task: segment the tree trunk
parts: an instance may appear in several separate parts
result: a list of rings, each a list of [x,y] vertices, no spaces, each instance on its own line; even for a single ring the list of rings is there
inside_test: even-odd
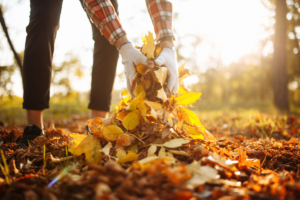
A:
[[[9,45],[14,55],[14,57],[17,63],[20,70],[21,75],[21,79],[23,77],[22,74],[22,64],[21,60],[14,47],[10,38],[6,25],[3,14],[2,10],[2,6],[0,4],[0,22],[3,30],[7,39]]]
[[[299,39],[297,37],[296,26],[297,28],[297,22],[294,16],[293,15],[292,20],[293,31],[295,38],[295,45],[298,51],[297,56],[298,60],[297,58],[298,63],[297,63],[299,68],[300,64],[300,52]],[[294,14],[298,12],[296,7],[295,5],[295,1],[292,3],[294,3],[293,6],[293,10]]]
[[[274,45],[273,64],[273,81],[274,99],[274,103],[277,108],[282,111],[289,111],[289,103],[287,83],[287,54],[286,50],[287,40],[287,21],[286,17],[287,13],[287,7],[286,0],[276,0],[276,13],[275,20],[276,18],[275,29]]]

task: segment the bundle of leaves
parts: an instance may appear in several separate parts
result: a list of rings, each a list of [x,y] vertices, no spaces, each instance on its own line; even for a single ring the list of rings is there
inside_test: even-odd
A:
[[[68,150],[72,153],[78,155],[85,153],[87,161],[94,163],[101,163],[101,157],[105,161],[109,159],[113,159],[122,164],[151,157],[154,159],[161,157],[167,157],[174,158],[174,155],[180,156],[184,155],[187,156],[186,152],[177,148],[187,148],[191,145],[196,145],[204,139],[214,141],[214,137],[209,133],[201,123],[196,114],[186,107],[197,101],[200,97],[202,93],[195,93],[188,90],[184,87],[183,79],[189,76],[190,72],[186,69],[184,64],[178,68],[180,87],[178,93],[172,96],[168,90],[166,84],[168,77],[168,71],[166,67],[154,65],[154,60],[159,56],[161,49],[157,43],[156,45],[151,32],[149,35],[142,38],[144,45],[138,48],[148,57],[149,66],[145,66],[141,64],[136,66],[137,73],[133,81],[131,91],[126,90],[122,92],[122,99],[114,114],[109,119],[104,119],[97,117],[88,121],[88,125],[93,135],[70,134],[75,139]]]

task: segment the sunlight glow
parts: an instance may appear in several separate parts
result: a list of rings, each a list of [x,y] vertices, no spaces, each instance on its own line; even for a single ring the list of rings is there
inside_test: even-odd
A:
[[[260,0],[173,0],[174,12],[177,16],[174,22],[174,28],[177,34],[177,43],[180,41],[183,45],[180,53],[187,58],[193,57],[201,71],[205,71],[209,66],[210,59],[220,59],[224,66],[236,61],[243,56],[258,50],[260,40],[269,36],[273,32],[266,32],[263,26],[270,26],[275,22],[269,19],[275,14],[270,12],[261,4]],[[69,78],[76,81],[71,85],[75,90],[82,91],[88,91],[90,88],[90,76],[93,59],[92,55],[93,45],[91,26],[86,15],[78,1],[68,0],[64,0],[60,23],[60,28],[58,32],[55,47],[55,51],[53,63],[57,65],[63,62],[66,53],[71,52],[79,58],[81,62],[86,68],[82,79]],[[120,19],[131,41],[138,45],[142,45],[140,37],[149,31],[154,32],[152,24],[146,8],[145,1],[135,0],[119,0]],[[24,48],[26,34],[25,29],[28,23],[29,15],[29,0],[24,0],[18,5],[11,5],[5,14],[12,38],[17,50],[21,52]],[[7,45],[1,40],[2,49],[8,49],[4,54],[0,55],[0,65],[7,64],[12,62],[12,55]],[[122,76],[116,78],[114,87],[119,90],[125,88],[126,84]],[[22,90],[21,81],[16,81],[13,87],[16,95],[22,96]],[[117,75],[123,73],[123,67],[119,59],[117,71]],[[196,46],[191,45],[195,42],[193,35],[200,38],[200,43]],[[268,44],[268,49],[264,50],[264,55],[270,54],[272,46]],[[20,72],[16,72],[12,79],[16,80]],[[18,21],[14,16],[18,13]],[[191,34],[191,37],[184,37]]]

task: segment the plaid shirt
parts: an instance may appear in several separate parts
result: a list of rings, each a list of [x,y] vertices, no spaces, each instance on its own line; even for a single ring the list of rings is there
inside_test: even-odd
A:
[[[86,11],[91,20],[95,25],[108,40],[112,45],[122,36],[127,35],[121,24],[112,4],[111,4],[110,0],[83,0],[83,4]],[[155,32],[158,39],[165,37],[174,37],[172,29],[172,3],[168,0],[146,0],[147,8],[150,16],[153,23]]]

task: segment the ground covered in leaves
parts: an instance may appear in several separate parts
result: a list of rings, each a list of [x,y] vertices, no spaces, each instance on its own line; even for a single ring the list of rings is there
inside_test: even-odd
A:
[[[132,87],[122,93],[122,100],[112,115],[106,119],[99,118],[89,119],[76,118],[47,124],[44,136],[28,141],[29,147],[20,148],[18,144],[22,135],[24,126],[6,127],[4,122],[0,123],[0,148],[1,152],[0,173],[0,199],[84,199],[135,200],[162,200],[231,199],[300,199],[300,138],[300,123],[295,116],[271,116],[260,114],[245,117],[222,114],[216,118],[207,120],[207,116],[197,116],[191,109],[191,105],[201,97],[201,93],[195,93],[185,88],[183,80],[191,74],[182,64],[178,69],[179,91],[175,94],[170,93],[166,84],[170,78],[166,67],[155,65],[153,60],[158,57],[162,49],[155,42],[151,33],[149,35],[142,38],[144,45],[138,48],[148,57],[149,66],[139,65],[135,66],[137,71]]]
[[[20,128],[0,127],[1,150],[3,150],[5,158],[1,163],[4,169],[6,161],[9,173],[2,169],[0,183],[0,198],[5,199],[118,199],[300,199],[300,193],[300,162],[299,145],[300,123],[296,117],[271,117],[265,114],[259,114],[246,117],[242,115],[223,114],[214,117],[221,124],[212,124],[206,128],[217,137],[214,142],[203,140],[198,143],[185,144],[181,147],[173,149],[178,151],[185,149],[188,155],[179,155],[173,154],[176,159],[175,163],[168,157],[156,159],[144,164],[137,161],[122,165],[115,161],[109,160],[107,156],[103,156],[101,164],[91,164],[85,161],[85,155],[78,156],[68,155],[66,148],[70,140],[69,135],[75,131],[85,134],[85,125],[86,119],[73,119],[63,124],[56,123],[57,129],[50,123],[45,132],[45,138],[40,138],[31,143],[30,147],[26,149],[17,149],[17,144],[20,140],[23,126],[17,126]],[[265,137],[265,134],[270,134],[273,129],[271,137]],[[157,147],[156,153],[160,152],[161,147]],[[236,128],[238,122],[243,124]],[[46,150],[44,157],[44,146]],[[265,123],[260,122],[265,119]]]

